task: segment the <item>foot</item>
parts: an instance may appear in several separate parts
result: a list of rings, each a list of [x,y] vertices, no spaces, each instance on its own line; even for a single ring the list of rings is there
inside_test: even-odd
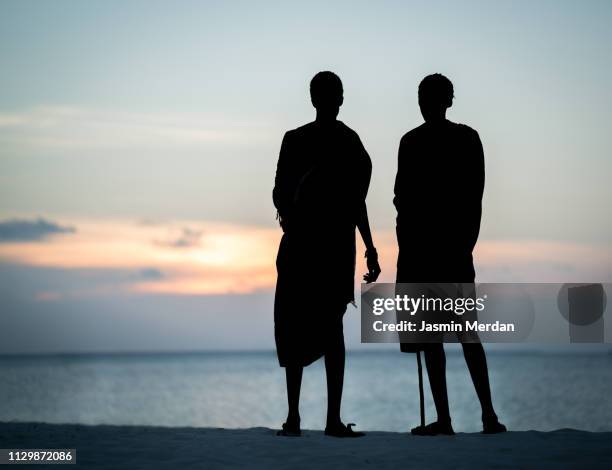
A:
[[[482,434],[492,434],[503,433],[507,431],[506,426],[501,423],[496,419],[495,420],[483,421],[483,429]]]
[[[437,421],[424,426],[420,426],[416,427],[411,430],[411,434],[415,435],[424,436],[447,435],[455,435],[454,431],[450,422],[446,423]]]
[[[365,436],[365,433],[351,430],[351,427],[356,425],[354,423],[350,423],[346,426],[341,422],[332,426],[327,426],[325,430],[325,435],[330,436],[341,438],[352,438]]]
[[[282,424],[282,429],[277,432],[277,436],[294,437],[301,437],[301,431],[299,421],[297,425],[286,422]]]

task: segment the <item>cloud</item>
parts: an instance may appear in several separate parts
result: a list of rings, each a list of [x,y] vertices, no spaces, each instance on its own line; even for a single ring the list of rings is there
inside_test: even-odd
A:
[[[9,262],[0,262],[0,299],[5,300],[9,298],[34,299],[39,302],[109,296],[122,296],[130,293],[134,290],[134,286],[143,283],[149,283],[163,282],[168,276],[164,271],[155,266],[144,264],[142,268],[122,267],[88,267],[66,268],[59,266],[37,266],[17,264]]]
[[[217,295],[255,292],[273,289],[276,281],[275,261],[281,232],[278,228],[218,223],[213,221],[193,220],[166,221],[155,224],[143,224],[130,220],[100,219],[67,219],[70,225],[78,227],[78,232],[68,237],[56,236],[45,243],[35,242],[14,244],[0,243],[0,269],[4,263],[48,269],[49,277],[37,287],[36,292],[42,292],[40,299],[50,298],[48,292],[70,293],[70,297],[111,292],[174,295]],[[544,240],[483,240],[478,243],[475,255],[478,282],[609,282],[612,252],[608,246]],[[375,236],[382,268],[381,282],[395,282],[397,245],[394,230],[377,230]],[[76,273],[68,288],[53,287],[58,272],[54,271],[60,269]],[[356,275],[357,284],[365,270],[364,247],[359,242]]]
[[[164,278],[164,276],[163,272],[158,269],[154,268],[144,268],[139,272],[139,276],[141,279],[148,280],[159,280]]]
[[[74,227],[62,226],[54,222],[49,221],[42,218],[33,220],[19,219],[11,219],[0,222],[0,243],[39,241],[43,240],[52,235],[59,234],[73,233],[77,231]]]
[[[109,273],[116,269],[121,272],[109,279],[94,276],[98,287],[84,286],[86,292],[126,291],[191,294],[215,294],[252,292],[273,287],[276,276],[274,262],[281,230],[252,226],[221,224],[210,221],[186,220],[147,225],[130,220],[100,219],[71,219],[70,224],[78,227],[78,233],[68,237],[54,237],[45,243],[0,244],[0,268],[4,262],[16,265],[84,271],[90,280],[92,270]],[[40,291],[54,290],[47,286],[41,286]]]
[[[161,241],[157,242],[158,245],[163,246],[175,248],[189,248],[199,246],[203,231],[187,228],[183,228],[181,234],[178,238],[166,241]]]

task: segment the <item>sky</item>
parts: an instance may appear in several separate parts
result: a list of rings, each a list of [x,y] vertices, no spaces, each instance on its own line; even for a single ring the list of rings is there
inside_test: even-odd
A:
[[[612,281],[612,222],[610,215],[612,160],[610,156],[612,57],[612,3],[604,1],[424,2],[160,2],[150,1],[3,1],[0,8],[0,353],[34,352],[273,348],[272,303],[275,279],[274,260],[280,234],[270,196],[282,133],[314,119],[307,82],[319,70],[333,70],[344,80],[345,100],[339,118],[358,132],[374,163],[368,202],[371,222],[383,265],[383,280],[392,281],[395,273],[393,186],[399,137],[422,122],[416,100],[417,83],[427,74],[441,72],[454,81],[455,99],[447,117],[478,129],[485,149],[487,174],[481,234],[475,256],[479,281],[564,282]],[[358,345],[358,311],[348,311],[347,342]]]

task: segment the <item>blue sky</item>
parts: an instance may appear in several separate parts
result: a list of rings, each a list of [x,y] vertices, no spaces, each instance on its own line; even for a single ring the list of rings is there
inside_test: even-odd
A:
[[[477,128],[485,147],[487,176],[481,241],[512,246],[536,242],[550,249],[552,265],[556,253],[574,251],[600,260],[595,268],[573,266],[581,260],[565,259],[560,263],[573,274],[610,281],[610,243],[612,239],[609,136],[612,119],[611,3],[603,1],[427,2],[225,2],[4,1],[0,7],[0,221],[25,220],[35,225],[39,216],[60,227],[74,227],[75,232],[51,235],[48,240],[84,240],[97,226],[116,227],[117,238],[129,223],[149,222],[169,226],[151,237],[178,237],[186,229],[201,233],[227,233],[215,224],[274,231],[276,226],[270,193],[282,133],[314,118],[308,95],[308,81],[318,70],[333,69],[344,80],[345,102],[339,117],[359,133],[374,162],[373,178],[368,202],[376,237],[388,241],[394,225],[392,190],[400,135],[421,123],[415,91],[422,76],[441,71],[454,81],[456,99],[448,118]],[[35,261],[41,245],[23,247],[36,255],[10,256],[13,247],[1,242],[2,273],[32,270],[32,276],[49,275],[46,268],[66,269],[66,287],[84,261],[56,265]],[[92,259],[90,270],[160,270],[166,283],[173,279],[174,267],[139,258],[133,264],[112,266]],[[98,311],[104,295],[121,306],[117,293],[92,280],[90,301]],[[9,275],[29,297],[38,295],[30,276]],[[517,270],[516,278],[547,281],[551,270]],[[41,297],[70,305],[72,297],[45,291]],[[267,273],[252,288],[270,295]],[[259,302],[259,314],[268,323],[269,304]],[[20,304],[6,302],[15,311],[27,308]],[[270,337],[261,336],[258,344],[270,345]],[[494,270],[494,260],[481,263]],[[107,340],[98,338],[101,349]]]

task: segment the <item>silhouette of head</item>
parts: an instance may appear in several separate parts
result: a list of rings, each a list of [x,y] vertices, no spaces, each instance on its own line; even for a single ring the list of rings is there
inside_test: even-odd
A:
[[[418,100],[422,115],[426,122],[431,121],[441,120],[445,118],[447,108],[451,107],[454,95],[453,84],[448,78],[441,74],[437,73],[425,77],[421,82],[418,89]]]
[[[325,117],[329,117],[335,119],[339,112],[339,109],[343,102],[343,87],[340,78],[332,72],[328,71],[323,71],[316,74],[312,79],[310,83],[310,89],[311,101],[313,105],[317,110],[318,116]]]

